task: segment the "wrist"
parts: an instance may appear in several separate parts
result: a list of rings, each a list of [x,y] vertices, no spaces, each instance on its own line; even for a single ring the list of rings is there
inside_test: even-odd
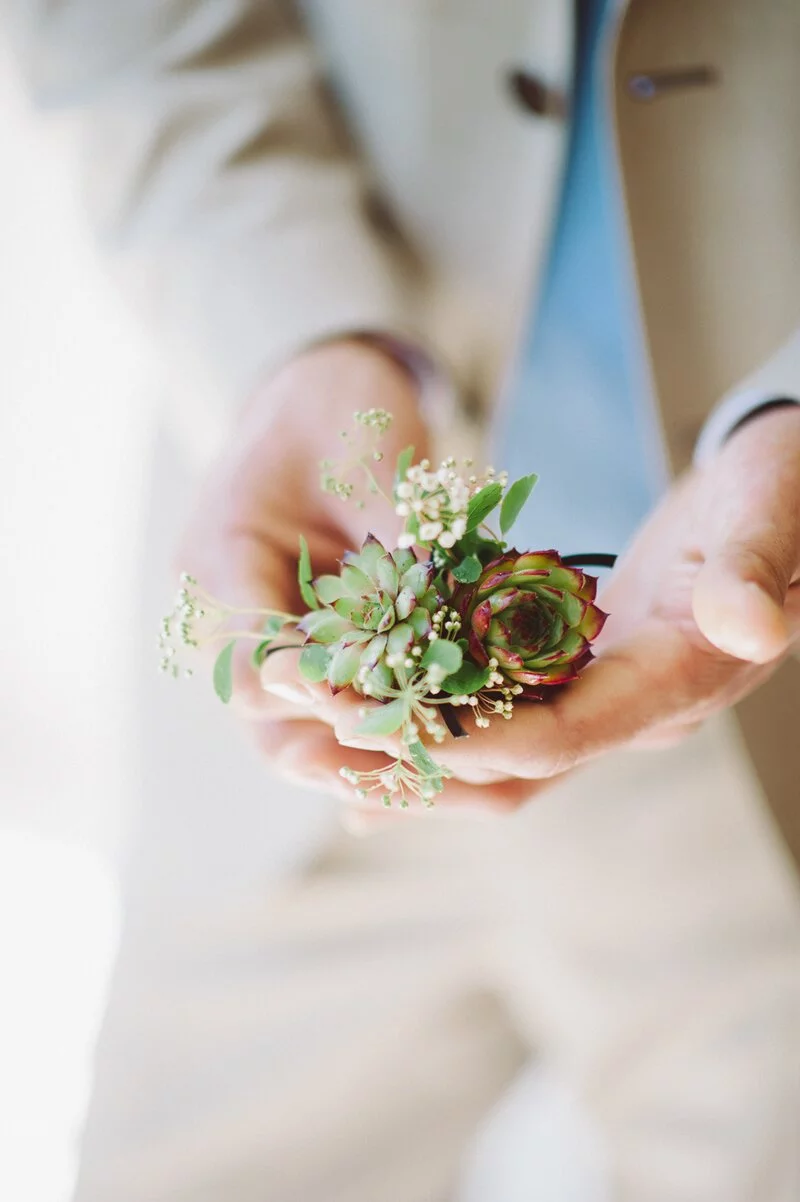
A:
[[[750,410],[732,427],[728,436],[730,438],[755,421],[764,421],[768,415],[773,415],[780,412],[794,411],[795,421],[800,420],[800,402],[788,397],[780,397],[766,401],[762,404]]]
[[[395,356],[382,346],[360,337],[349,336],[314,344],[288,360],[258,384],[240,412],[240,427],[252,433],[254,428],[280,420],[282,425],[302,422],[310,446],[323,439],[330,448],[331,429],[350,428],[354,411],[378,407],[388,409],[396,419],[420,422],[420,390],[411,373]]]

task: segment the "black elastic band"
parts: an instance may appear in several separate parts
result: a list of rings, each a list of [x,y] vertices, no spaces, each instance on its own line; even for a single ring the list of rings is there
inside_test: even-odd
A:
[[[617,555],[602,553],[584,553],[562,556],[562,562],[568,566],[587,567],[612,568],[616,565]]]

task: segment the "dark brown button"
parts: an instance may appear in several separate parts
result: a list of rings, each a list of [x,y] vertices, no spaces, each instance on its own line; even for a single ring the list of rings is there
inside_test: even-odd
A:
[[[521,69],[514,69],[507,74],[507,82],[510,90],[517,103],[527,111],[541,117],[563,117],[567,108],[562,94],[544,83],[539,77]]]

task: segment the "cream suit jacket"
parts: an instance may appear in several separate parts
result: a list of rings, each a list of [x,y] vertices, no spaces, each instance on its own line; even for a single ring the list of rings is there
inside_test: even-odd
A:
[[[41,105],[86,113],[88,197],[98,234],[130,281],[192,394],[191,424],[232,410],[259,376],[309,342],[349,330],[391,331],[426,347],[472,407],[490,405],[514,349],[524,307],[536,290],[552,226],[567,141],[574,10],[569,0],[314,0],[301,4],[269,0],[67,0],[62,4],[17,0],[11,6],[24,64]],[[762,378],[770,395],[800,395],[800,163],[800,7],[795,0],[633,0],[619,4],[608,46],[607,102],[612,108],[653,388],[669,458],[677,470],[688,462],[701,429],[722,398]],[[742,722],[769,800],[791,842],[800,845],[800,691],[792,664],[742,710]],[[509,83],[514,72],[524,72],[523,100]]]

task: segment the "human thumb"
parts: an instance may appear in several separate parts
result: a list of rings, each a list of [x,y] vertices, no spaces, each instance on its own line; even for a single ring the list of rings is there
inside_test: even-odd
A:
[[[800,560],[800,460],[772,442],[773,431],[763,430],[747,445],[742,431],[740,444],[721,456],[714,476],[709,521],[712,535],[704,548],[705,560],[695,582],[692,604],[695,621],[705,637],[723,652],[753,663],[766,663],[785,653],[792,639],[792,629],[785,606]]]

